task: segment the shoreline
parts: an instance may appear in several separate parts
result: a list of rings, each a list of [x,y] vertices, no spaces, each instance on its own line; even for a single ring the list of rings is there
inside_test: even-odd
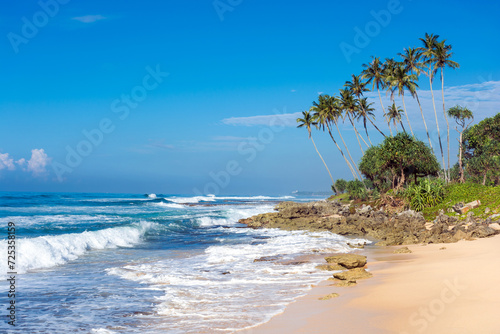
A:
[[[444,227],[434,240],[427,243],[414,242],[391,245],[380,243],[355,253],[362,254],[368,257],[367,269],[373,274],[372,278],[360,280],[356,286],[342,287],[333,286],[333,281],[325,280],[287,306],[283,312],[273,317],[267,322],[239,332],[251,334],[261,334],[282,332],[291,333],[330,333],[334,332],[357,333],[398,333],[402,334],[423,333],[498,333],[500,322],[496,317],[496,310],[500,309],[500,287],[495,277],[500,274],[500,259],[495,256],[500,250],[500,237],[497,230],[487,236],[478,238],[460,224],[441,220],[439,215],[433,225]],[[299,203],[299,209],[278,205],[278,213],[253,217],[243,221],[250,227],[257,228],[270,226],[287,229],[307,229],[302,219],[315,222],[312,228],[334,231],[331,224],[322,229],[316,222],[334,217],[338,222],[339,216],[316,214],[311,215],[310,206],[305,212]],[[492,221],[482,222],[472,218],[468,223],[474,228],[487,229]],[[442,239],[442,235],[452,235],[450,231],[464,235],[458,240]],[[402,248],[402,244],[412,251],[406,254],[394,254],[395,250]],[[318,299],[332,293],[338,293],[338,297],[328,300]],[[429,228],[419,230],[421,235],[428,234]],[[359,212],[343,215],[348,219]],[[357,238],[362,235],[350,235]]]

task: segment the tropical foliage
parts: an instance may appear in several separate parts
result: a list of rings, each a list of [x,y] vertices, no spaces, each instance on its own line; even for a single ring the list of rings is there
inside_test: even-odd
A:
[[[443,180],[437,179],[433,179],[423,178],[418,183],[414,183],[408,186],[405,191],[404,194],[413,210],[422,211],[424,208],[434,206],[442,202],[444,198],[445,194],[445,189]]]
[[[463,135],[463,141],[464,159],[463,163],[466,171],[469,176],[471,181],[485,185],[500,185],[500,113],[491,118],[487,118],[466,130]]]

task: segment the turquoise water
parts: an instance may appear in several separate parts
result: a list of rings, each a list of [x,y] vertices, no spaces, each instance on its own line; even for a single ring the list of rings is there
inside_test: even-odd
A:
[[[283,200],[309,200],[305,198],[256,196],[240,197],[149,195],[126,194],[0,193],[0,258],[0,275],[4,278],[0,286],[0,303],[2,307],[0,331],[18,333],[225,333],[248,329],[267,320],[316,283],[332,274],[314,269],[321,258],[305,263],[288,264],[299,256],[330,252],[346,252],[350,250],[343,237],[329,233],[292,232],[267,229],[254,230],[237,223],[239,219],[271,211],[276,203]],[[7,271],[7,224],[15,222],[17,239],[16,328],[7,325],[8,285],[5,278]],[[273,256],[273,261],[253,261],[264,256]]]

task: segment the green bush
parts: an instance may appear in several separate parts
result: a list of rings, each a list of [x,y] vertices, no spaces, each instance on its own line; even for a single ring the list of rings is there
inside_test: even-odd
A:
[[[436,179],[432,180],[425,178],[426,179],[421,179],[418,183],[414,183],[408,186],[405,191],[404,194],[410,205],[411,209],[418,211],[422,211],[424,208],[434,206],[442,202],[444,198],[445,194],[445,189],[444,182],[440,179]]]
[[[347,192],[351,200],[352,199],[360,199],[365,200],[368,198],[368,194],[366,189],[362,181],[357,180],[347,181],[347,187],[346,185]]]

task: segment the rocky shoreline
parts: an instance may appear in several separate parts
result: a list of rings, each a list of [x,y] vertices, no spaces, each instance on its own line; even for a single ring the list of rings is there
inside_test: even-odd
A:
[[[275,207],[276,212],[262,214],[238,221],[252,228],[277,228],[288,230],[328,231],[341,235],[361,237],[367,237],[378,241],[377,245],[385,246],[436,243],[452,243],[463,239],[468,240],[492,236],[500,233],[500,218],[494,222],[490,217],[484,220],[476,217],[470,211],[465,220],[460,220],[456,217],[446,215],[442,212],[432,221],[426,221],[422,214],[411,210],[395,213],[388,213],[382,210],[375,210],[368,206],[357,208],[334,201],[320,201],[308,203],[282,202]]]

